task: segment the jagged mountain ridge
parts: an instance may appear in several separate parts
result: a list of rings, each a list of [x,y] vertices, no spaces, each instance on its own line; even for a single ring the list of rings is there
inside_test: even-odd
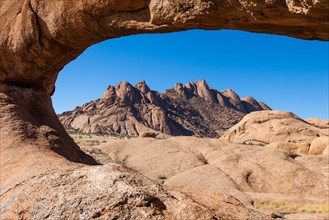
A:
[[[161,94],[155,91],[152,91],[144,81],[139,82],[134,86],[127,82],[122,82],[115,86],[109,86],[101,98],[87,103],[71,111],[65,112],[59,115],[60,120],[66,129],[71,129],[86,133],[123,135],[136,136],[142,132],[150,129],[171,135],[178,136],[218,137],[235,124],[241,120],[243,116],[253,111],[266,110],[271,109],[265,104],[260,102],[249,96],[241,98],[235,92],[229,89],[220,92],[215,89],[210,88],[205,80],[200,80],[197,82],[190,82],[185,85],[178,83],[171,89],[167,90]]]

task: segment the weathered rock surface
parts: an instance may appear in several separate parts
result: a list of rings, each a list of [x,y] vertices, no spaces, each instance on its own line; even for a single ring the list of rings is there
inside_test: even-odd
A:
[[[329,141],[329,136],[321,136],[323,137],[318,137],[314,139],[313,140],[311,143],[310,148],[308,153],[311,155],[328,155]]]
[[[253,200],[263,199],[270,202],[275,201],[289,202],[291,198],[302,203],[309,200],[321,203],[328,201],[329,191],[329,183],[328,156],[320,156],[299,155],[275,148],[252,145],[233,144],[217,139],[186,137],[173,137],[166,139],[143,139],[115,140],[96,146],[82,146],[88,152],[96,148],[112,160],[138,171],[153,180],[170,187],[180,188],[184,190],[201,190],[208,195],[212,193],[224,193],[232,196],[243,203],[248,204]]]
[[[40,152],[64,157],[71,161],[84,163],[95,164],[92,158],[83,153],[73,140],[67,133],[59,121],[54,111],[51,106],[51,100],[48,94],[43,91],[37,91],[22,87],[0,83],[0,120],[1,150],[1,163],[9,162],[15,164],[15,162],[19,163],[25,157],[19,152],[29,151],[37,153]],[[23,158],[18,157],[20,154]]]
[[[204,80],[193,83],[188,83],[184,86],[178,82],[173,89],[166,90],[163,94],[153,91],[142,81],[133,86],[127,82],[123,82],[114,87],[109,86],[101,98],[85,104],[72,111],[62,113],[59,118],[66,129],[73,130],[89,134],[107,134],[137,136],[141,133],[150,130],[157,131],[171,135],[197,136],[204,137],[217,137],[222,134],[232,126],[241,120],[244,115],[252,111],[266,110],[271,109],[263,103],[263,108],[260,103],[251,97],[242,101],[239,96],[231,90],[226,90],[222,92],[210,88]]]
[[[325,129],[329,129],[329,120],[323,120],[315,118],[308,118],[310,119],[306,119],[305,121],[319,128]]]
[[[235,198],[224,193],[218,194],[219,197],[210,202],[205,198],[191,199],[202,193],[197,190],[190,194],[173,189],[168,189],[153,182],[136,172],[117,164],[99,165],[95,167],[96,161],[81,150],[65,132],[52,109],[48,109],[50,100],[49,95],[43,91],[36,92],[32,89],[23,88],[4,84],[0,84],[0,133],[1,137],[0,152],[0,213],[1,219],[138,219],[199,219],[204,217],[208,219],[245,219],[252,216],[262,219],[269,219],[266,216],[245,206]],[[214,205],[221,206],[216,210],[212,209]],[[43,119],[48,117],[49,121]]]
[[[48,94],[43,91],[36,91],[31,89],[0,83],[0,198],[2,198],[4,193],[12,188],[16,185],[25,184],[23,183],[38,174],[55,170],[59,170],[66,166],[71,161],[86,164],[98,164],[95,160],[86,154],[75,144],[73,140],[65,131],[65,130],[58,120],[54,111],[51,107],[51,100]],[[0,212],[1,218],[3,213]],[[3,203],[1,201],[1,208]]]
[[[177,190],[166,190],[161,186],[151,181],[140,174],[130,169],[121,166],[117,164],[110,164],[101,166],[85,167],[77,166],[73,164],[67,164],[65,170],[59,170],[36,175],[22,183],[14,186],[6,191],[2,191],[0,199],[1,205],[0,213],[2,219],[117,219],[198,219],[203,218],[210,219],[214,218],[219,219],[224,219],[223,216],[236,219],[244,219],[250,216],[258,217],[260,219],[269,219],[269,218],[246,207],[233,197],[223,193],[213,201],[218,203],[231,211],[214,211],[201,203],[202,197],[196,202]],[[232,201],[232,204],[227,204],[228,201]]]
[[[307,39],[328,40],[328,13],[329,4],[327,0],[309,1],[288,0],[284,1],[247,1],[165,0],[104,1],[94,0],[87,1],[19,0],[0,0],[0,123],[1,146],[0,175],[0,215],[6,219],[38,219],[42,218],[55,219],[84,219],[110,217],[121,219],[144,219],[150,217],[157,219],[199,219],[203,217],[209,219],[241,219],[252,218],[263,219],[262,215],[247,208],[231,197],[210,201],[197,191],[188,193],[170,192],[174,197],[157,185],[132,171],[113,165],[99,167],[83,166],[71,161],[94,165],[94,160],[79,149],[65,132],[54,113],[49,95],[53,90],[58,73],[68,63],[77,57],[89,46],[107,39],[142,33],[160,33],[198,28],[207,29],[238,29],[250,31],[280,34]]]
[[[261,111],[257,112],[253,112],[244,117],[239,123],[230,128],[228,132],[220,138],[224,140],[235,143],[255,145],[262,145],[262,146],[270,144],[273,146],[294,152],[306,154],[322,154],[327,147],[329,138],[329,129],[321,129],[310,124],[291,113],[282,111]]]
[[[148,131],[150,132],[144,132],[140,133],[138,137],[141,138],[156,138],[159,134],[160,133],[152,132]]]

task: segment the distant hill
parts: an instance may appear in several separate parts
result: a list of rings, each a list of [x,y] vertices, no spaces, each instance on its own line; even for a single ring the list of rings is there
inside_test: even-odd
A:
[[[267,110],[271,109],[265,104],[260,102],[249,96],[241,98],[233,91],[229,89],[220,92],[209,87],[205,80],[201,80],[197,82],[191,82],[184,85],[178,83],[171,89],[166,90],[163,94],[151,90],[143,80],[134,86],[127,82],[122,82],[115,86],[109,86],[101,98],[87,103],[71,111],[65,112],[59,115],[60,120],[66,129],[73,130],[84,133],[91,134],[104,134],[136,136],[143,131],[152,130],[158,131],[167,134],[177,136],[220,137],[227,130],[238,122],[248,113],[254,111]]]

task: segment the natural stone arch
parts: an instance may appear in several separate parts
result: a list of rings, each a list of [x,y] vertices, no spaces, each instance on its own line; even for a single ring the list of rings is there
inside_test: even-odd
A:
[[[199,28],[204,29],[236,29],[256,32],[280,34],[306,39],[329,40],[329,17],[328,13],[329,3],[325,0],[314,1],[310,0],[272,0],[268,1],[260,0],[133,0],[129,1],[113,0],[60,0],[56,1],[48,0],[0,0],[0,22],[2,26],[0,38],[1,45],[0,64],[0,81],[45,89],[48,93],[52,91],[58,72],[68,63],[77,57],[88,47],[103,40],[141,33],[161,33]]]
[[[325,0],[265,0],[133,0],[129,1],[115,0],[19,0],[0,0],[0,22],[1,26],[0,37],[0,105],[1,139],[5,140],[0,147],[8,149],[14,145],[24,144],[25,139],[31,140],[31,146],[43,143],[40,148],[45,148],[58,153],[73,161],[90,162],[68,136],[58,121],[52,107],[50,96],[52,91],[59,71],[68,63],[77,57],[88,47],[103,40],[135,34],[148,33],[161,33],[193,29],[233,29],[264,33],[278,34],[305,39],[329,40],[329,17],[328,13],[329,3]],[[10,140],[17,139],[15,143]]]

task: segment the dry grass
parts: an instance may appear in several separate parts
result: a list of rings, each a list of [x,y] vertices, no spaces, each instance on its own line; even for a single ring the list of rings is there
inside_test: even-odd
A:
[[[255,199],[254,202],[255,207],[263,209],[265,209],[282,212],[295,213],[329,213],[329,205],[328,201],[324,202],[302,201],[279,200],[278,200],[277,200]]]
[[[103,135],[87,134],[78,134],[69,132],[69,134],[74,140],[77,144],[85,146],[93,146],[98,145],[102,143],[107,143],[112,140],[118,140],[127,139],[130,137],[120,136]]]

